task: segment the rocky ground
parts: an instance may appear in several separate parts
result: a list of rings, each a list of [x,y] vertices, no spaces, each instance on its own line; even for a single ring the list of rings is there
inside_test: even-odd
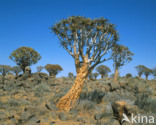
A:
[[[120,78],[118,84],[113,83],[111,79],[95,80],[94,81],[88,80],[85,85],[81,94],[80,98],[77,103],[74,109],[67,113],[58,110],[55,105],[59,98],[65,94],[73,84],[74,79],[64,78],[56,78],[56,79],[48,77],[47,75],[42,73],[40,74],[37,73],[28,78],[23,77],[15,78],[10,76],[6,77],[5,83],[0,83],[0,125],[120,125],[120,110],[121,107],[116,105],[115,102],[125,102],[126,111],[122,111],[128,114],[127,115],[132,113],[137,114],[149,114],[156,115],[156,81],[152,80],[148,81],[142,80],[135,78]],[[121,125],[131,125],[125,122]],[[115,112],[115,111],[120,109],[119,113]]]

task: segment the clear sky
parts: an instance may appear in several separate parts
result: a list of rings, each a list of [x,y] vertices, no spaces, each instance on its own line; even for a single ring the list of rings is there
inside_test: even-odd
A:
[[[12,51],[22,46],[27,46],[33,48],[41,54],[42,58],[36,65],[32,66],[33,71],[36,72],[36,66],[42,65],[43,66],[48,63],[53,64],[58,64],[62,66],[64,70],[58,76],[67,76],[68,72],[75,72],[74,62],[72,58],[60,45],[56,35],[49,30],[52,25],[64,18],[71,16],[84,16],[92,18],[103,17],[109,19],[111,23],[116,24],[118,30],[120,35],[120,43],[129,47],[129,48],[135,55],[132,62],[124,66],[120,70],[120,74],[124,75],[127,73],[131,73],[135,76],[137,73],[134,67],[140,64],[144,65],[150,68],[156,67],[156,0],[0,0],[0,64],[5,64],[13,66],[16,64],[8,58]],[[109,66],[113,71],[112,62],[110,61],[102,64]]]

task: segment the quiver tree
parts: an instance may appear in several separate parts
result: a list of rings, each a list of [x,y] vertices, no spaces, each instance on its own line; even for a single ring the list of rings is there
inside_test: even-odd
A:
[[[11,70],[16,76],[16,78],[21,71],[22,73],[22,69],[18,66],[13,66],[11,69]]]
[[[37,66],[37,72],[39,73],[45,68],[43,66]]]
[[[91,74],[93,75],[93,76],[95,80],[96,80],[99,75],[100,74],[96,72]]]
[[[69,72],[68,75],[69,78],[72,79],[74,78],[74,74],[71,72]]]
[[[8,57],[17,64],[21,68],[23,72],[25,72],[25,68],[28,66],[31,66],[32,64],[36,64],[41,58],[40,54],[32,48],[28,47],[21,47],[12,52],[10,56]]]
[[[101,65],[97,67],[96,70],[101,76],[102,80],[104,77],[105,75],[107,77],[109,72],[111,72],[110,68],[104,65]]]
[[[144,65],[139,65],[135,67],[137,71],[138,75],[138,76],[140,79],[144,71],[145,67]]]
[[[148,80],[148,76],[152,74],[153,71],[150,69],[146,67],[144,67],[144,69],[143,73],[145,76],[146,80]]]
[[[156,69],[155,67],[152,71],[153,76],[156,78]]]
[[[52,31],[57,35],[63,48],[74,58],[77,76],[76,77],[75,82],[71,88],[66,95],[65,95],[58,101],[57,106],[59,109],[63,110],[68,111],[73,107],[80,95],[84,82],[88,76],[89,72],[91,72],[94,67],[101,63],[111,58],[104,58],[104,55],[108,53],[108,52],[116,42],[118,39],[117,31],[115,29],[114,25],[110,23],[106,19],[102,18],[97,19],[93,19],[77,16],[72,16],[59,22],[52,27]]]
[[[128,49],[129,48],[122,45],[116,44],[113,48],[112,57],[113,61],[114,65],[113,63],[115,71],[114,76],[114,82],[116,82],[118,77],[119,73],[118,71],[120,67],[128,63],[132,60],[132,56],[135,55]]]
[[[7,74],[8,73],[11,71],[11,67],[8,65],[0,65],[0,72],[2,76],[2,82],[4,85],[5,77]]]
[[[57,64],[47,64],[45,67],[45,68],[49,74],[49,76],[51,76],[56,77],[56,76],[59,72],[63,70],[61,66]]]

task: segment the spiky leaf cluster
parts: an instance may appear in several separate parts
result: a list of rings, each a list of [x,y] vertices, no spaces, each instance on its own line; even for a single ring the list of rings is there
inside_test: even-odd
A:
[[[103,57],[112,47],[118,40],[118,34],[115,28],[114,24],[108,23],[110,22],[106,19],[102,18],[92,19],[84,17],[78,16],[73,16],[66,19],[62,20],[56,24],[51,28],[53,32],[57,35],[59,39],[61,44],[70,55],[78,60],[83,63],[84,61],[84,57],[87,57],[90,64],[90,66],[94,68],[96,65],[105,61],[107,60],[104,58]]]

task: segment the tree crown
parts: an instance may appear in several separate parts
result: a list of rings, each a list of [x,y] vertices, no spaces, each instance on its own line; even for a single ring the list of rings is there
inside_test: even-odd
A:
[[[51,28],[52,30],[58,37],[62,46],[77,62],[76,66],[81,67],[80,63],[88,62],[90,64],[89,68],[90,70],[94,68],[97,64],[101,63],[107,60],[104,56],[112,47],[118,40],[118,34],[115,28],[115,25],[108,22],[108,20],[103,18],[93,19],[88,18],[79,16],[73,16],[66,19],[62,20],[56,24]]]
[[[13,51],[9,57],[12,61],[16,62],[16,64],[20,66],[22,69],[23,71],[26,66],[31,66],[32,64],[36,64],[41,58],[40,54],[32,48],[28,47],[21,47],[19,48],[14,51]]]
[[[120,67],[124,65],[132,60],[132,56],[135,55],[128,49],[129,48],[122,45],[117,44],[113,46],[112,59],[113,57],[114,64],[116,67]]]

